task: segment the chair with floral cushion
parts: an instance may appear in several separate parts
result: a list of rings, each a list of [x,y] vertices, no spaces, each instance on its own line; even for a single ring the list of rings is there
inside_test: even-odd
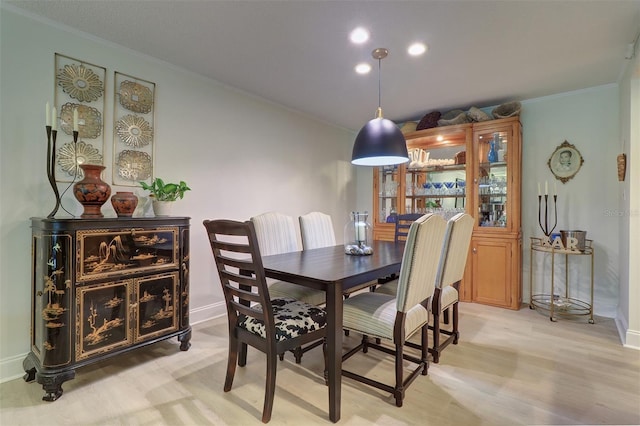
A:
[[[267,284],[258,243],[253,223],[227,220],[205,220],[203,223],[206,229],[224,293],[228,317],[229,336],[228,359],[224,389],[225,393],[231,390],[237,365],[243,366],[246,364],[237,358],[242,344],[250,345],[266,354],[267,368],[262,421],[267,424],[271,417],[274,398],[278,355],[311,342],[323,342],[326,336],[326,314],[323,309],[291,298],[271,298]]]
[[[361,350],[366,354],[370,347],[392,355],[395,360],[395,384],[392,386],[347,370],[342,371],[343,375],[379,389],[392,393],[398,407],[402,406],[406,389],[420,374],[426,375],[428,371],[428,315],[427,303],[433,293],[446,223],[442,217],[428,213],[415,221],[411,226],[408,234],[398,281],[398,291],[394,296],[375,292],[367,292],[354,295],[344,301],[343,320],[343,328],[363,335],[361,343],[343,355],[344,362]],[[421,354],[419,358],[404,352],[405,341],[418,332],[421,335]],[[405,379],[404,375],[404,360],[410,361],[418,366]],[[384,342],[380,344],[369,341],[369,336],[393,343],[393,348]]]

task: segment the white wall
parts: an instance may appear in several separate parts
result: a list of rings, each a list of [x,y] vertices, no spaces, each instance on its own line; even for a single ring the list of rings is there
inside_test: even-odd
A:
[[[110,183],[113,133],[113,71],[118,71],[154,82],[156,86],[155,136],[155,175],[172,181],[184,179],[192,189],[175,207],[173,214],[191,216],[191,319],[196,321],[224,312],[223,301],[202,221],[211,218],[230,218],[244,220],[263,211],[276,210],[295,216],[319,209],[333,216],[338,240],[342,242],[342,227],[354,207],[355,191],[354,167],[349,162],[354,133],[325,124],[149,57],[49,23],[32,19],[4,6],[0,11],[0,118],[0,381],[22,375],[21,364],[29,349],[31,248],[30,217],[47,215],[54,206],[54,197],[45,174],[46,140],[44,128],[44,104],[54,100],[54,56],[56,52],[107,68],[105,118],[105,180]],[[74,214],[82,213],[81,205],[73,198],[65,197],[62,204]],[[115,217],[111,206],[109,202],[101,209],[105,215]],[[59,144],[65,136],[60,132]]]
[[[619,232],[620,252],[628,254],[620,257],[620,301],[616,321],[621,339],[627,346],[640,348],[640,314],[638,307],[640,300],[640,238],[637,237],[640,233],[640,160],[640,47],[637,43],[633,59],[629,61],[621,80],[620,89],[620,116],[621,138],[623,145],[620,151],[627,155],[627,171],[625,181],[618,184],[617,192],[621,225]]]
[[[550,190],[556,182],[558,194],[558,225],[556,230],[587,230],[587,238],[594,241],[595,282],[594,297],[594,311],[598,315],[614,318],[618,301],[619,252],[618,231],[621,219],[617,214],[617,174],[616,157],[620,149],[618,101],[618,89],[615,84],[530,100],[523,103],[521,118],[523,126],[523,164],[522,205],[524,255],[523,260],[523,300],[529,301],[529,242],[531,236],[541,236],[541,231],[538,223],[537,182],[548,181]],[[584,159],[584,164],[575,176],[564,184],[557,180],[547,166],[547,161],[558,145],[566,140],[575,145]],[[574,256],[570,259],[570,277],[575,277],[580,283],[573,295],[583,300],[589,300],[589,282],[590,272],[588,259]],[[534,262],[535,270],[541,275],[542,261],[549,270],[551,260],[540,257]],[[563,267],[556,270],[563,279]]]

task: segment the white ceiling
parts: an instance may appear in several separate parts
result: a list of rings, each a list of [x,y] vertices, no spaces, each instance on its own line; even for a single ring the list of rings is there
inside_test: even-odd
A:
[[[378,63],[371,58],[371,51],[378,46],[389,49],[389,57],[381,62],[382,104],[385,117],[399,121],[419,117],[433,110],[489,106],[512,100],[522,100],[616,82],[623,68],[628,45],[636,40],[640,27],[640,0],[561,1],[489,0],[391,1],[252,0],[218,1],[103,0],[81,1],[57,0],[1,1],[115,43],[174,64],[335,125],[356,130],[373,117],[378,103]],[[364,26],[371,31],[371,40],[363,46],[350,45],[348,34],[355,26]],[[429,44],[428,54],[420,58],[408,57],[406,47],[416,39]],[[356,75],[352,68],[361,61],[369,61],[375,69],[367,76]]]

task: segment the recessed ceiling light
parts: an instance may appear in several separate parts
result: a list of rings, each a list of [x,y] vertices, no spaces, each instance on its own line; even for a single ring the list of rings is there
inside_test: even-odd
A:
[[[365,42],[369,39],[369,32],[365,29],[361,27],[359,27],[355,29],[350,33],[350,38],[351,42],[357,44],[361,44]]]
[[[413,56],[417,56],[421,55],[425,53],[427,49],[427,46],[423,43],[421,43],[417,42],[419,43],[414,43],[408,47],[408,53]]]
[[[437,137],[437,141],[443,141],[444,139],[442,135],[438,135]]]
[[[371,70],[371,65],[367,63],[361,63],[357,65],[356,64],[355,71],[359,74],[368,74]]]

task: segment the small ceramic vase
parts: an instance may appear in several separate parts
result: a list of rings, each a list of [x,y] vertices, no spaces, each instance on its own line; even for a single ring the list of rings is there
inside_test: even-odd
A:
[[[138,203],[138,199],[136,195],[131,192],[116,192],[111,198],[111,202],[116,213],[118,217],[132,217]]]

